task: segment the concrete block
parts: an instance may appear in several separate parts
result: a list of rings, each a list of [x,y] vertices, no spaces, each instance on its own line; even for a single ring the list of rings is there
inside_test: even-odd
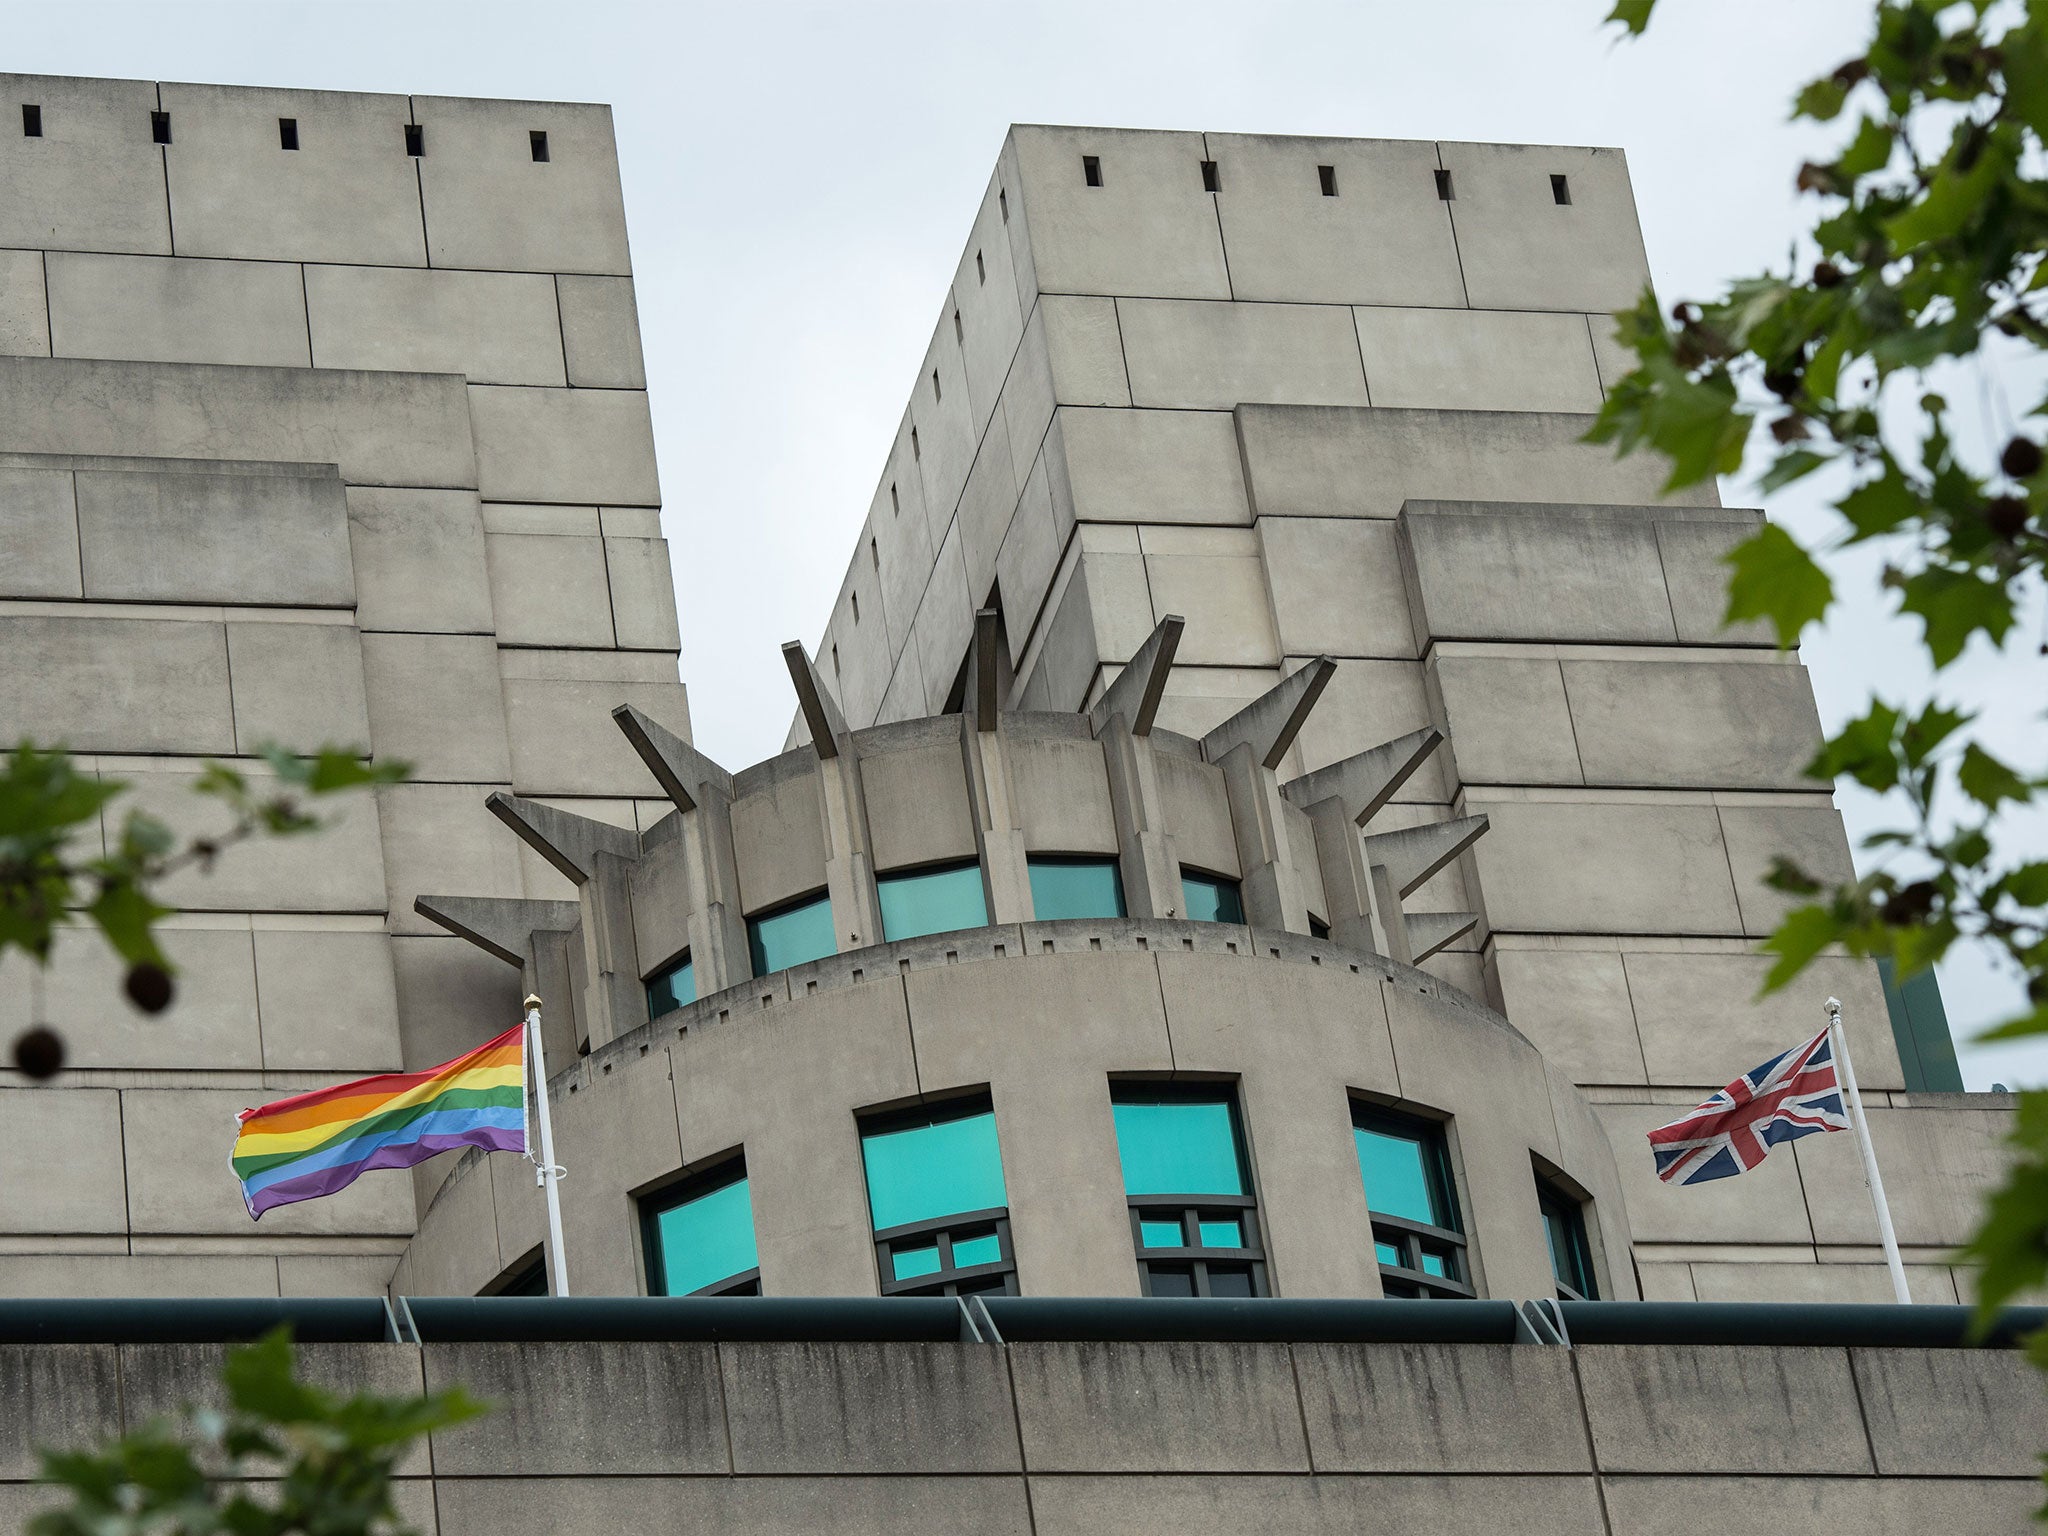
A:
[[[896,454],[892,456],[872,501],[866,526],[879,558],[883,613],[891,651],[900,655],[909,638],[912,624],[935,560],[935,548],[914,481],[905,485]],[[908,460],[907,448],[899,457]]]
[[[0,449],[82,454],[200,456],[338,466],[345,481],[393,486],[467,487],[477,476],[461,380],[445,376],[62,359],[0,358]]]
[[[1444,167],[1451,173],[1456,198],[1451,208],[1468,300],[1476,308],[1610,312],[1632,307],[1651,283],[1624,155],[1621,150],[1441,142],[1437,147]],[[1570,204],[1555,202],[1551,176],[1567,175]]]
[[[675,585],[667,542],[659,537],[607,537],[603,540],[612,621],[619,646],[676,652],[680,645]]]
[[[74,489],[69,470],[30,468],[0,468],[0,595],[10,598],[76,598],[83,597]]]
[[[1310,1464],[1292,1366],[1286,1346],[1240,1343],[1117,1342],[1014,1343],[1009,1350],[1025,1464],[1034,1472],[1306,1472]],[[1128,1411],[1135,1402],[1145,1405],[1142,1414]]]
[[[129,1004],[121,986],[128,967],[94,931],[79,926],[61,931],[43,980],[45,1018],[56,1021],[66,1038],[68,1066],[107,1069],[259,1069],[262,1065],[249,930],[179,926],[159,929],[160,942],[176,974],[175,1000],[162,1014],[146,1015]],[[0,967],[8,995],[0,1004],[0,1037],[11,1039],[34,1022],[26,960],[12,953]]]
[[[1874,1471],[1846,1350],[1820,1348],[1599,1345],[1574,1350],[1595,1457],[1604,1472],[1801,1474],[1869,1474]]]
[[[1611,392],[1621,379],[1636,369],[1639,361],[1636,353],[1617,339],[1615,317],[1610,311],[1585,315],[1588,332],[1600,378],[1603,394]]]
[[[1362,407],[1370,403],[1357,338],[1348,310],[1332,306],[1243,304],[1118,298],[1117,307],[1134,406],[1228,410],[1245,401]]]
[[[1571,697],[1571,719],[1588,783],[1607,785],[1812,790],[1816,784],[1803,773],[1823,735],[1808,677],[1798,664],[1689,663],[1677,661],[1611,661],[1567,658],[1562,661],[1564,689]]]
[[[470,386],[471,412],[475,430],[480,493],[485,497],[516,501],[656,505],[660,503],[647,398],[643,392],[619,390],[563,390]]]
[[[1619,1084],[1649,1082],[1622,954],[1615,951],[1511,948],[1496,943],[1488,962],[1508,1019],[1537,1045],[1546,1059],[1578,1083]],[[1745,1068],[1738,1067],[1723,1077],[1724,1082]]]
[[[1353,312],[1367,381],[1374,406],[1399,408],[1569,412],[1597,411],[1603,400],[1600,381],[1583,317],[1577,315],[1431,308],[1359,308]]]
[[[614,643],[604,541],[599,538],[490,533],[485,540],[498,640],[510,645],[607,648]]]
[[[1297,739],[1304,772],[1340,761],[1367,746],[1387,742],[1433,724],[1420,663],[1406,660],[1342,660]],[[1442,749],[1424,762],[1395,794],[1396,802],[1441,803],[1448,799]],[[1301,665],[1302,658],[1289,658],[1291,665]]]
[[[1118,850],[1102,746],[1090,737],[1037,736],[1019,740],[1014,720],[1006,723],[1006,757],[1013,799],[1027,848],[1034,851],[1115,854]]]
[[[0,1478],[19,1481],[35,1478],[40,1472],[39,1452],[95,1448],[119,1436],[121,1429],[121,1394],[116,1346],[101,1344],[39,1344],[0,1345]]]
[[[1763,883],[1775,858],[1786,857],[1812,877],[1828,884],[1853,882],[1855,875],[1843,822],[1827,794],[1748,801],[1730,797],[1720,808],[1720,820],[1742,919],[1741,931],[1756,937],[1770,934],[1789,911],[1808,900],[1773,890]]]
[[[423,782],[506,783],[512,776],[507,744],[507,712],[499,691],[498,649],[490,637],[368,633],[361,638],[371,729],[380,754],[412,763],[414,778]]]
[[[356,266],[308,266],[304,275],[303,321],[309,328],[316,367],[461,374],[476,384],[564,386],[564,344],[554,284],[546,274],[455,271]]]
[[[186,255],[405,266],[425,264],[418,180],[403,150],[410,103],[404,95],[372,95],[167,84],[160,87],[161,106],[171,114],[174,143],[163,156],[178,249]],[[299,151],[282,150],[278,125],[280,117],[295,117],[300,124]]]
[[[390,926],[393,933],[440,934],[444,931],[413,912],[413,899],[420,894],[452,894],[517,897],[523,894],[516,840],[483,806],[492,785],[410,783],[378,789],[377,805],[385,836],[384,865],[389,885]]]
[[[406,1294],[436,1296],[475,1296],[501,1272],[503,1262],[497,1238],[492,1192],[491,1166],[495,1158],[459,1171],[458,1158],[443,1156],[412,1169],[417,1205],[424,1212],[423,1231],[406,1249]]]
[[[881,872],[958,859],[971,860],[977,857],[974,818],[969,802],[965,766],[957,723],[962,717],[940,717],[949,729],[919,733],[937,738],[927,744],[872,751],[864,743],[860,771],[874,869]]]
[[[348,531],[355,572],[358,626],[364,630],[488,633],[494,621],[479,503],[473,491],[404,490],[381,487],[350,487],[347,492]]]
[[[310,366],[306,302],[298,267],[288,263],[52,252],[46,257],[51,345],[56,356],[304,368]]]
[[[1868,1262],[1696,1262],[1691,1265],[1691,1289],[1682,1299],[1721,1302],[1815,1303],[1889,1305],[1896,1299],[1881,1253],[1871,1250]],[[1957,1305],[1956,1288],[1947,1266],[1907,1264],[1908,1291],[1916,1304]]]
[[[1240,873],[1239,854],[1222,772],[1213,766],[1177,754],[1159,753],[1155,758],[1161,791],[1163,819],[1177,855],[1184,864],[1233,877]]]
[[[597,1084],[598,1075],[586,1066],[571,1093],[558,1099],[557,1124],[562,1146],[579,1147],[592,1166],[612,1170],[608,1192],[572,1211],[564,1206],[565,1243],[574,1254],[578,1285],[591,1295],[635,1295],[646,1289],[640,1259],[635,1203],[623,1191],[647,1187],[674,1174],[685,1165],[680,1149],[677,1110],[670,1065],[659,1053],[633,1070]]]
[[[91,1297],[95,1298],[276,1296],[278,1261],[267,1254],[161,1254],[93,1253],[89,1254],[36,1254],[0,1257],[0,1295],[23,1297]]]
[[[1030,476],[1019,499],[996,561],[996,579],[1013,645],[1032,633],[1058,566],[1061,552],[1059,535],[1052,504],[1045,461],[1042,457],[1031,466]]]
[[[352,625],[234,622],[226,625],[237,741],[245,751],[269,743],[307,752],[331,745],[368,751],[371,741],[366,710],[360,637]]]
[[[1435,196],[1436,146],[1431,142],[1207,134],[1208,155],[1218,163],[1222,189],[1215,200],[1229,257],[1232,295],[1239,300],[1389,305],[1463,306],[1466,302],[1448,206]],[[1338,195],[1323,195],[1320,165],[1331,166]]]
[[[1475,794],[1468,799],[1467,814],[1488,814],[1492,826],[1469,854],[1485,896],[1487,922],[1492,929],[1522,932],[1726,934],[1741,932],[1719,816],[1711,805],[1627,801],[1496,799]]]
[[[1082,521],[1244,524],[1251,522],[1235,438],[1228,414],[1181,411],[1127,411],[1063,408],[1058,413],[1064,483],[1071,495],[1073,515]]]
[[[506,716],[510,735],[514,786],[523,794],[642,796],[652,788],[645,768],[611,720],[610,711],[621,702],[634,705],[677,734],[689,739],[687,692],[675,678],[675,661],[667,655],[643,653],[508,650],[500,653]]]
[[[123,1232],[127,1225],[126,1189],[122,1158],[123,1130],[119,1093],[109,1089],[68,1087],[52,1089],[0,1088],[0,1231],[38,1234]]]
[[[947,531],[914,623],[910,646],[905,649],[915,652],[925,691],[923,714],[941,713],[962,665],[971,639],[974,606],[958,520]]]
[[[1056,403],[1081,406],[1128,406],[1132,403],[1115,300],[1109,298],[1063,294],[1043,294],[1039,299],[1035,321],[1043,327],[1044,347],[1049,360],[1051,397]]]
[[[37,139],[9,132],[0,145],[0,180],[9,190],[0,214],[0,246],[168,254],[172,246],[163,154],[138,127],[159,104],[156,82],[73,78],[0,74],[0,100],[35,103],[43,108],[44,134]]]
[[[971,1344],[804,1343],[728,1345],[719,1352],[733,1471],[739,1475],[900,1474],[966,1474],[1022,1471],[1007,1363],[1002,1352]]]
[[[1279,664],[1280,652],[1256,536],[1246,530],[1219,528],[1147,528],[1140,537],[1155,623],[1170,613],[1183,614],[1189,623],[1176,660],[1185,665],[1270,667]]]
[[[1603,1478],[1608,1515],[1615,1529],[1648,1536],[1679,1536],[1698,1529],[1702,1508],[1728,1512],[1722,1528],[1746,1536],[1760,1536],[1784,1529],[1852,1529],[1870,1536],[1917,1536],[1933,1528],[1961,1536],[1989,1536],[2023,1530],[2040,1499],[2034,1480],[1909,1479],[1673,1476]]]
[[[1110,1529],[1139,1536],[1217,1536],[1263,1529],[1334,1536],[1350,1532],[1394,1532],[1427,1528],[1453,1507],[1461,1522],[1537,1536],[1595,1536],[1606,1529],[1592,1478],[1544,1477],[1319,1476],[1298,1478],[1204,1475],[1176,1477],[1067,1477],[1032,1481],[1032,1512],[1038,1536],[1076,1536]]]
[[[600,530],[605,538],[661,539],[663,534],[659,507],[599,508]]]
[[[634,290],[630,277],[563,275],[556,277],[563,347],[571,386],[644,389],[646,382]]]
[[[1022,1479],[935,1477],[839,1478],[784,1478],[461,1479],[438,1485],[436,1495],[441,1536],[481,1536],[516,1528],[525,1520],[561,1536],[599,1536],[618,1531],[691,1530],[742,1530],[762,1536],[806,1536],[824,1529],[880,1533],[905,1530],[972,1531],[990,1536],[1028,1536],[1033,1528]]]
[[[1644,1263],[1638,1260],[1636,1266],[1642,1289],[1642,1299],[1648,1301],[1695,1301],[1699,1299],[1694,1290],[1690,1266],[1683,1264]]]
[[[1394,517],[1408,500],[1455,499],[1645,506],[1659,503],[1669,467],[1647,452],[1616,460],[1607,447],[1579,441],[1590,422],[1585,416],[1534,412],[1430,412],[1309,405],[1246,405],[1237,412],[1248,481],[1258,516]],[[1670,499],[1679,504],[1713,506],[1716,493],[1709,487],[1695,487]]]
[[[501,270],[620,274],[631,272],[610,107],[601,105],[415,96],[414,115],[424,129],[426,154],[417,161],[432,266]],[[534,162],[529,135],[536,130],[548,134],[549,160]]]
[[[422,1352],[430,1392],[459,1385],[484,1401],[518,1405],[433,1435],[434,1470],[439,1477],[501,1476],[586,1478],[622,1474],[722,1474],[730,1467],[718,1385],[718,1349],[710,1344],[641,1340],[629,1342],[556,1342],[429,1344]]]
[[[1585,782],[1580,761],[1580,745],[1558,662],[1553,657],[1460,654],[1462,647],[1436,647],[1426,668],[1429,685],[1441,708],[1450,768],[1459,784],[1515,783],[1576,785]]]
[[[233,753],[234,747],[223,625],[190,621],[11,615],[0,618],[0,650],[9,660],[0,673],[0,719],[43,743],[83,751]]]
[[[951,284],[949,313],[961,317],[952,331],[963,362],[976,431],[984,433],[999,410],[999,400],[1021,341],[1026,313],[1020,305],[1010,249],[999,204],[999,182],[990,178]]]
[[[1900,1244],[1949,1249],[1967,1242],[1980,1222],[1982,1192],[2000,1184],[2008,1168],[2010,1117],[1999,1109],[1949,1109],[1923,1102],[1910,1109],[1866,1105],[1871,1137]],[[1877,1245],[1874,1213],[1851,1136],[1811,1139],[1797,1160],[1817,1243]]]
[[[80,470],[75,476],[85,595],[100,600],[215,602],[346,607],[355,599],[343,487],[337,478],[276,474],[139,473]]]
[[[1637,1243],[1811,1244],[1815,1236],[1796,1161],[1780,1152],[1740,1178],[1686,1187],[1668,1185],[1658,1179],[1645,1137],[1649,1130],[1679,1118],[1690,1105],[1598,1103],[1592,1109],[1609,1133],[1624,1191],[1631,1231]],[[1736,1066],[1730,1077],[1748,1067]]]
[[[1886,1476],[1969,1476],[2026,1478],[2038,1474],[2041,1444],[2048,1440],[2048,1408],[2034,1371],[2019,1352],[1992,1350],[1853,1349],[1850,1354],[1879,1473]]]
[[[382,932],[262,928],[253,933],[256,1001],[262,1024],[262,1065],[271,1071],[396,1071],[402,1063],[391,939]]]
[[[1008,149],[1014,153],[1020,182],[1009,186],[1014,241],[1020,203],[1029,227],[1030,257],[1036,289],[1058,293],[1132,295],[1228,299],[1232,290],[1212,196],[1203,190],[1198,163],[1207,156],[1202,135],[1019,125],[1011,129]],[[1100,161],[1102,186],[1086,186],[1082,161],[1084,154]]]
[[[1416,652],[1394,527],[1377,521],[1267,517],[1255,525],[1281,647],[1288,654],[1412,659]]]
[[[1750,620],[1724,628],[1730,570],[1723,558],[1735,545],[1758,531],[1761,514],[1731,510],[1722,518],[1660,519],[1657,529],[1658,543],[1679,641],[1684,644],[1776,646],[1775,629],[1765,620]]]
[[[1570,1360],[1562,1351],[1523,1349],[1503,1345],[1381,1344],[1299,1344],[1293,1350],[1314,1463],[1318,1473],[1454,1473],[1591,1472],[1591,1464]]]
[[[736,865],[747,911],[760,911],[824,886],[827,851],[822,802],[815,760],[809,752],[790,753],[741,777],[731,811]]]
[[[279,1255],[277,1259],[279,1295],[317,1297],[389,1293],[397,1256],[383,1252],[358,1255]]]
[[[909,405],[914,459],[919,462],[928,511],[935,539],[956,510],[967,483],[981,438],[967,391],[963,359],[953,336],[949,317],[941,316],[921,363]]]
[[[43,252],[31,250],[0,250],[0,353],[39,356],[50,356],[49,316]]]
[[[992,423],[979,448],[959,502],[956,523],[962,538],[961,552],[966,571],[970,599],[979,608],[994,586],[997,553],[1007,532],[1021,487],[1014,473],[1006,427],[999,420]]]

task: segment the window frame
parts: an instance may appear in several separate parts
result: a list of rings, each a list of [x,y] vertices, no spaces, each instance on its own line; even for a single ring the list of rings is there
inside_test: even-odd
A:
[[[874,877],[877,913],[883,943],[905,942],[990,926],[990,909],[986,874],[978,857],[966,857],[900,867],[877,873]],[[975,871],[982,906],[981,921],[899,937],[888,932],[888,923],[883,901],[883,888],[890,883],[937,875],[966,872]]]
[[[668,1211],[715,1194],[737,1183],[748,1182],[748,1215],[750,1231],[753,1224],[750,1178],[743,1150],[710,1163],[637,1196],[642,1253],[641,1268],[649,1296],[682,1295],[692,1297],[756,1296],[763,1294],[756,1233],[756,1265],[687,1293],[673,1293],[666,1289],[663,1247],[660,1239],[659,1218]]]
[[[785,900],[758,911],[744,914],[743,919],[747,939],[752,979],[762,979],[836,954],[837,916],[832,910],[829,887],[819,887],[803,895]],[[764,971],[757,968],[762,958],[757,937],[757,925],[823,903],[827,913],[835,947],[821,955]]]
[[[1182,865],[1179,872],[1182,889],[1182,913],[1188,920],[1227,925],[1243,926],[1246,922],[1241,877],[1231,877],[1192,865]],[[1237,916],[1195,919],[1189,909],[1188,883],[1191,879],[1213,886],[1222,894],[1226,893],[1237,908]]]
[[[1448,1122],[1353,1096],[1350,1103],[1355,1146],[1358,1131],[1417,1143],[1425,1159],[1424,1177],[1437,1179],[1452,1226],[1443,1226],[1374,1210],[1362,1161],[1358,1173],[1367,1205],[1375,1260],[1385,1296],[1427,1299],[1474,1299],[1478,1294],[1472,1279],[1471,1242],[1463,1227],[1462,1207],[1448,1135]],[[1424,1254],[1433,1250],[1446,1257],[1454,1275],[1436,1275],[1423,1267]],[[1391,1265],[1379,1260],[1377,1249],[1382,1243],[1395,1249],[1401,1262]]]
[[[1171,1192],[1136,1194],[1129,1192],[1119,1140],[1119,1174],[1126,1187],[1126,1200],[1142,1296],[1153,1297],[1153,1265],[1172,1270],[1188,1268],[1196,1297],[1212,1296],[1210,1266],[1213,1262],[1243,1269],[1249,1278],[1252,1298],[1272,1296],[1255,1175],[1237,1080],[1157,1080],[1138,1078],[1112,1078],[1110,1084],[1112,1115],[1120,1093],[1153,1095],[1156,1102],[1223,1103],[1227,1108],[1241,1184],[1246,1194]],[[1226,1249],[1203,1247],[1199,1242],[1199,1223],[1205,1213],[1226,1213],[1241,1222],[1245,1246]],[[1143,1241],[1144,1220],[1178,1219],[1182,1225],[1183,1246],[1173,1248],[1147,1248]]]
[[[695,983],[693,954],[689,946],[685,947],[641,979],[650,1021],[660,1018],[688,1007],[698,1000]],[[654,988],[657,981],[666,981],[682,968],[690,967],[692,998],[687,1002],[678,1002],[675,1006],[660,1013],[655,1012]]]
[[[865,1198],[877,1268],[877,1282],[881,1296],[956,1296],[964,1294],[1019,1295],[1008,1204],[982,1208],[874,1229],[874,1196],[867,1182],[866,1144],[868,1137],[987,1115],[997,1139],[997,1156],[1001,1155],[1000,1128],[989,1091],[978,1089],[856,1116]],[[950,1263],[954,1243],[992,1234],[999,1240],[999,1259],[989,1263],[959,1266]],[[895,1251],[935,1245],[940,1255],[940,1269],[900,1279],[895,1277]]]
[[[1129,911],[1128,898],[1122,878],[1121,856],[1117,854],[1026,851],[1026,888],[1032,888],[1034,921],[1117,921],[1127,919]],[[1034,865],[1076,867],[1107,867],[1112,875],[1118,911],[1113,914],[1094,914],[1077,918],[1049,918],[1037,912],[1037,892],[1031,885],[1031,870]]]
[[[1558,1300],[1587,1301],[1601,1299],[1597,1259],[1592,1240],[1592,1226],[1587,1214],[1592,1201],[1577,1195],[1560,1179],[1537,1169],[1535,1174],[1539,1211],[1544,1221],[1546,1242]],[[1551,1239],[1550,1220],[1554,1209],[1566,1226],[1567,1246],[1574,1249],[1582,1285],[1576,1286],[1558,1272],[1558,1255]]]

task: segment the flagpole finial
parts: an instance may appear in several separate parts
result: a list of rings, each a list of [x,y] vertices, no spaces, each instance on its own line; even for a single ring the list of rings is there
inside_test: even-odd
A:
[[[542,999],[536,995],[529,994],[524,1000],[523,1006],[528,1009],[534,1009],[542,1006]]]
[[[1839,1021],[1842,1010],[1842,1005],[1839,999],[1831,996],[1826,999],[1824,1006],[1827,1013],[1832,1021]]]

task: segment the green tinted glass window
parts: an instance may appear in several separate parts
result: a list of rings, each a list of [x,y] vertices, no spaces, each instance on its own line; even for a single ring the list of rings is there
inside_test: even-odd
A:
[[[956,1240],[951,1244],[954,1268],[964,1268],[1000,1262],[1002,1258],[1001,1240],[997,1233],[991,1232]]]
[[[1204,922],[1242,923],[1244,919],[1238,881],[1184,870],[1182,877],[1185,916],[1190,920]]]
[[[744,1176],[711,1185],[696,1180],[681,1186],[681,1196],[649,1213],[650,1292],[665,1295],[689,1295],[758,1268],[748,1180]]]
[[[1131,1197],[1168,1194],[1241,1195],[1248,1193],[1234,1095],[1227,1088],[1190,1094],[1173,1086],[1123,1083],[1113,1087],[1113,1110],[1126,1191]]]
[[[1244,1246],[1244,1233],[1242,1220],[1234,1218],[1204,1218],[1198,1224],[1201,1247],[1239,1249]]]
[[[808,901],[748,920],[748,939],[754,975],[758,977],[836,954],[836,938],[829,896],[821,895]]]
[[[898,1249],[893,1256],[894,1278],[898,1280],[910,1279],[938,1272],[941,1266],[938,1246],[933,1244],[912,1249]]]
[[[696,1000],[693,965],[690,956],[686,955],[647,980],[645,984],[650,1019],[656,1019]]]
[[[892,1119],[887,1128],[864,1132],[862,1146],[873,1227],[878,1231],[974,1211],[1005,1207],[1007,1200],[994,1115],[984,1102],[971,1101],[967,1110],[949,1113],[942,1105],[910,1122]]]
[[[1127,914],[1117,861],[1112,858],[1033,857],[1027,860],[1035,917],[1042,921],[1067,919],[1122,918]]]
[[[1539,1184],[1539,1197],[1554,1276],[1561,1288],[1567,1289],[1579,1299],[1592,1300],[1598,1297],[1583,1204],[1544,1184]]]
[[[1140,1219],[1141,1245],[1147,1248],[1177,1248],[1185,1246],[1185,1238],[1182,1223],[1177,1220]]]
[[[877,878],[884,941],[896,941],[949,931],[986,926],[988,919],[980,867],[976,862],[945,868],[886,875]]]
[[[1450,1187],[1448,1164],[1441,1128],[1433,1124],[1359,1110],[1354,1112],[1354,1139],[1368,1203],[1373,1212],[1456,1231],[1461,1230]]]

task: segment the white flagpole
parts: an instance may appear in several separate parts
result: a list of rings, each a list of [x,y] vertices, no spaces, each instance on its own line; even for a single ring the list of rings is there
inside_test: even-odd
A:
[[[1873,1201],[1879,1232],[1897,1304],[1911,1304],[1911,1298],[1903,1265],[1850,1056],[1839,1001],[1831,996],[1825,1004],[1841,1084],[1847,1096],[1853,1125],[1858,1140],[1867,1181]]]
[[[569,1292],[558,1186],[564,1171],[555,1161],[540,1014],[541,998],[531,995],[525,997],[528,1052],[535,1083],[541,1147],[537,1170],[538,1180],[545,1192],[548,1223],[547,1265],[551,1296],[567,1296]]]

